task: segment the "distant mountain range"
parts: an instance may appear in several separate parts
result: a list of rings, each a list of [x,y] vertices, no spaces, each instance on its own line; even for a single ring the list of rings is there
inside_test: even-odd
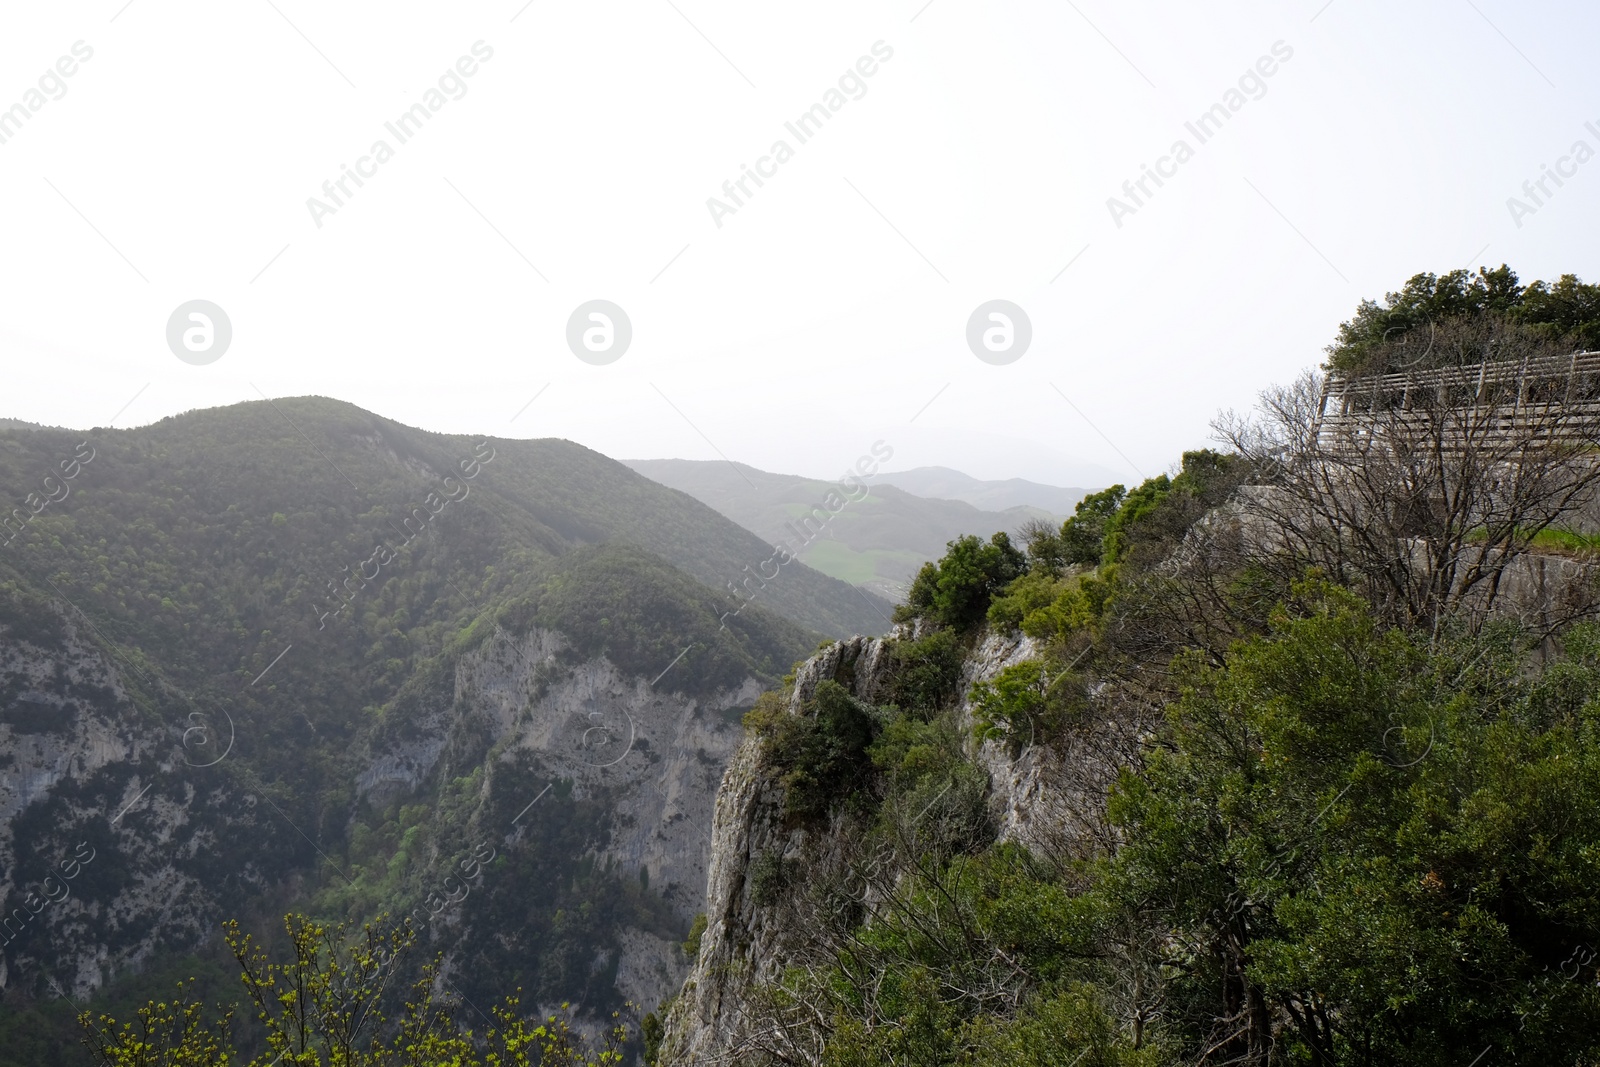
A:
[[[902,598],[921,564],[941,557],[948,541],[970,533],[986,537],[999,530],[1014,532],[1030,518],[1060,519],[1084,494],[1083,490],[1052,487],[1017,479],[987,483],[953,470],[932,467],[864,479],[870,483],[858,500],[845,499],[837,511],[820,507],[831,493],[840,493],[839,483],[766,471],[731,462],[667,459],[623,461],[639,473],[697,499],[774,545],[795,551],[799,559],[814,569],[897,600]],[[940,500],[926,491],[929,487],[947,489],[951,496]],[[821,514],[823,520],[806,523],[805,517]],[[988,508],[975,504],[975,500],[990,501]]]
[[[1062,517],[1070,515],[1078,502],[1089,493],[1103,487],[1089,489],[1056,487],[1017,478],[1002,480],[981,480],[948,467],[928,466],[900,472],[882,472],[867,480],[872,484],[890,485],[920,497],[960,501],[986,511],[1002,511],[1018,507],[1038,509]]]

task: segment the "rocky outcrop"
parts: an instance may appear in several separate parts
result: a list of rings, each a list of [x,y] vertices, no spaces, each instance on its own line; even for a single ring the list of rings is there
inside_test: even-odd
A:
[[[748,1019],[746,995],[754,983],[775,978],[782,969],[785,930],[752,899],[749,875],[752,862],[762,854],[797,855],[806,851],[808,831],[784,827],[781,784],[763,762],[760,740],[750,736],[741,743],[729,763],[716,796],[711,828],[710,863],[706,895],[707,926],[689,977],[668,1015],[666,1040],[658,1063],[663,1065],[712,1063],[727,1059]],[[883,638],[856,637],[828,645],[797,669],[789,698],[788,713],[801,714],[821,681],[836,680],[859,699],[870,701],[882,690],[892,639],[907,632],[900,628]]]
[[[7,879],[16,859],[10,852],[12,822],[18,814],[70,774],[85,775],[130,756],[135,745],[126,721],[129,704],[115,671],[94,648],[81,640],[75,629],[67,628],[63,644],[45,649],[28,642],[0,639],[0,685],[7,693],[0,701],[0,787],[0,893],[12,888]]]
[[[1057,787],[1062,755],[1053,747],[1028,745],[1015,757],[1004,743],[987,740],[973,752],[977,762],[988,774],[990,782],[990,803],[1000,838],[1037,846],[1053,836],[1067,818],[1068,805]],[[976,683],[992,679],[1006,668],[1038,657],[1039,651],[1033,640],[1019,633],[1003,634],[987,633],[965,662],[960,692],[967,695]],[[971,703],[964,695],[962,705],[963,723],[969,730],[973,724]]]
[[[760,984],[778,979],[787,963],[789,930],[784,927],[786,912],[758,906],[752,895],[752,864],[763,855],[827,866],[834,850],[822,831],[787,826],[783,817],[783,788],[772,769],[764,765],[760,740],[747,737],[731,759],[716,798],[706,903],[707,926],[687,982],[668,1013],[660,1067],[685,1067],[739,1062],[738,1047],[754,1022],[750,995]],[[920,636],[921,624],[908,624],[881,638],[857,637],[829,645],[797,669],[788,702],[789,714],[803,714],[820,681],[835,680],[868,704],[884,698],[893,642]],[[991,800],[1002,834],[1026,839],[1051,803],[1048,768],[1030,760],[1012,761],[1003,747],[988,742],[978,754],[991,779]],[[1005,668],[1038,655],[1032,641],[1020,635],[987,635],[978,642],[964,663],[959,690],[965,695],[976,682],[990,680]],[[970,726],[970,710],[963,701],[964,720]]]

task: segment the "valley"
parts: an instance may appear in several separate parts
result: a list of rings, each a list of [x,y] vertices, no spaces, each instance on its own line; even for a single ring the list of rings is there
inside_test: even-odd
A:
[[[765,472],[742,465],[712,461],[656,460],[627,462],[634,470],[700,501],[825,574],[876,593],[894,602],[902,600],[921,565],[941,555],[947,543],[961,536],[1005,530],[1014,533],[1031,519],[1060,522],[1087,492],[1013,480],[1016,484],[983,482],[944,468],[926,468],[900,474],[881,472],[859,475],[859,487],[840,489],[837,483]],[[824,504],[831,492],[849,505],[832,509]],[[999,510],[982,510],[977,501],[1004,503]],[[1059,510],[1052,511],[1023,500],[1041,500]]]

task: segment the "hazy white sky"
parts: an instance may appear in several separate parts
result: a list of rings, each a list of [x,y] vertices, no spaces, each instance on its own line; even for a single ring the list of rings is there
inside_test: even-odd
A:
[[[890,468],[944,463],[978,475],[1091,485],[1156,473],[1207,438],[1209,419],[1319,360],[1340,319],[1417,271],[1508,262],[1527,280],[1568,272],[1599,277],[1600,161],[1587,161],[1531,215],[1515,220],[1505,202],[1583,141],[1600,151],[1596,6],[1519,0],[1287,0],[1277,3],[918,1],[754,5],[705,0],[314,4],[301,0],[98,0],[67,5],[11,5],[0,45],[0,110],[21,104],[0,147],[5,253],[0,259],[0,415],[85,427],[131,426],[184,410],[270,396],[328,394],[427,429],[517,437],[564,436],[618,457],[728,457],[773,470],[830,476],[882,439],[896,450]],[[167,347],[168,317],[192,299],[214,301],[231,319],[232,344],[215,363],[191,366]],[[569,316],[594,298],[623,307],[633,326],[628,351],[604,366],[577,359],[566,343]],[[1029,350],[1004,366],[979,360],[967,344],[968,317],[995,298],[1023,307],[1033,326]],[[707,209],[746,165],[769,172],[733,214]],[[369,173],[331,213],[307,208],[349,166]],[[838,108],[804,144],[787,126],[817,103]],[[404,142],[386,127],[417,103],[437,107]],[[1204,143],[1187,126],[1219,102],[1228,116]],[[1122,190],[1149,165],[1169,173],[1132,200]],[[1138,207],[1114,219],[1109,196]],[[792,154],[762,163],[781,139]]]

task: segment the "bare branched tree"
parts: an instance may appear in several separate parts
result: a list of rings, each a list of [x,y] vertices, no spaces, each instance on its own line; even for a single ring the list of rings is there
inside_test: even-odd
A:
[[[1241,517],[1255,564],[1302,573],[1312,566],[1360,590],[1391,623],[1428,628],[1459,620],[1475,630],[1492,613],[1513,607],[1534,577],[1528,557],[1542,531],[1576,524],[1600,485],[1600,353],[1571,354],[1513,324],[1487,316],[1433,327],[1427,359],[1418,359],[1415,344],[1380,366],[1402,366],[1394,373],[1355,378],[1307,374],[1291,385],[1264,392],[1257,417],[1223,416],[1213,425],[1218,437],[1253,465],[1256,488],[1241,494]],[[1561,596],[1539,596],[1530,624],[1549,630],[1596,609],[1594,595],[1572,596],[1569,582]]]

